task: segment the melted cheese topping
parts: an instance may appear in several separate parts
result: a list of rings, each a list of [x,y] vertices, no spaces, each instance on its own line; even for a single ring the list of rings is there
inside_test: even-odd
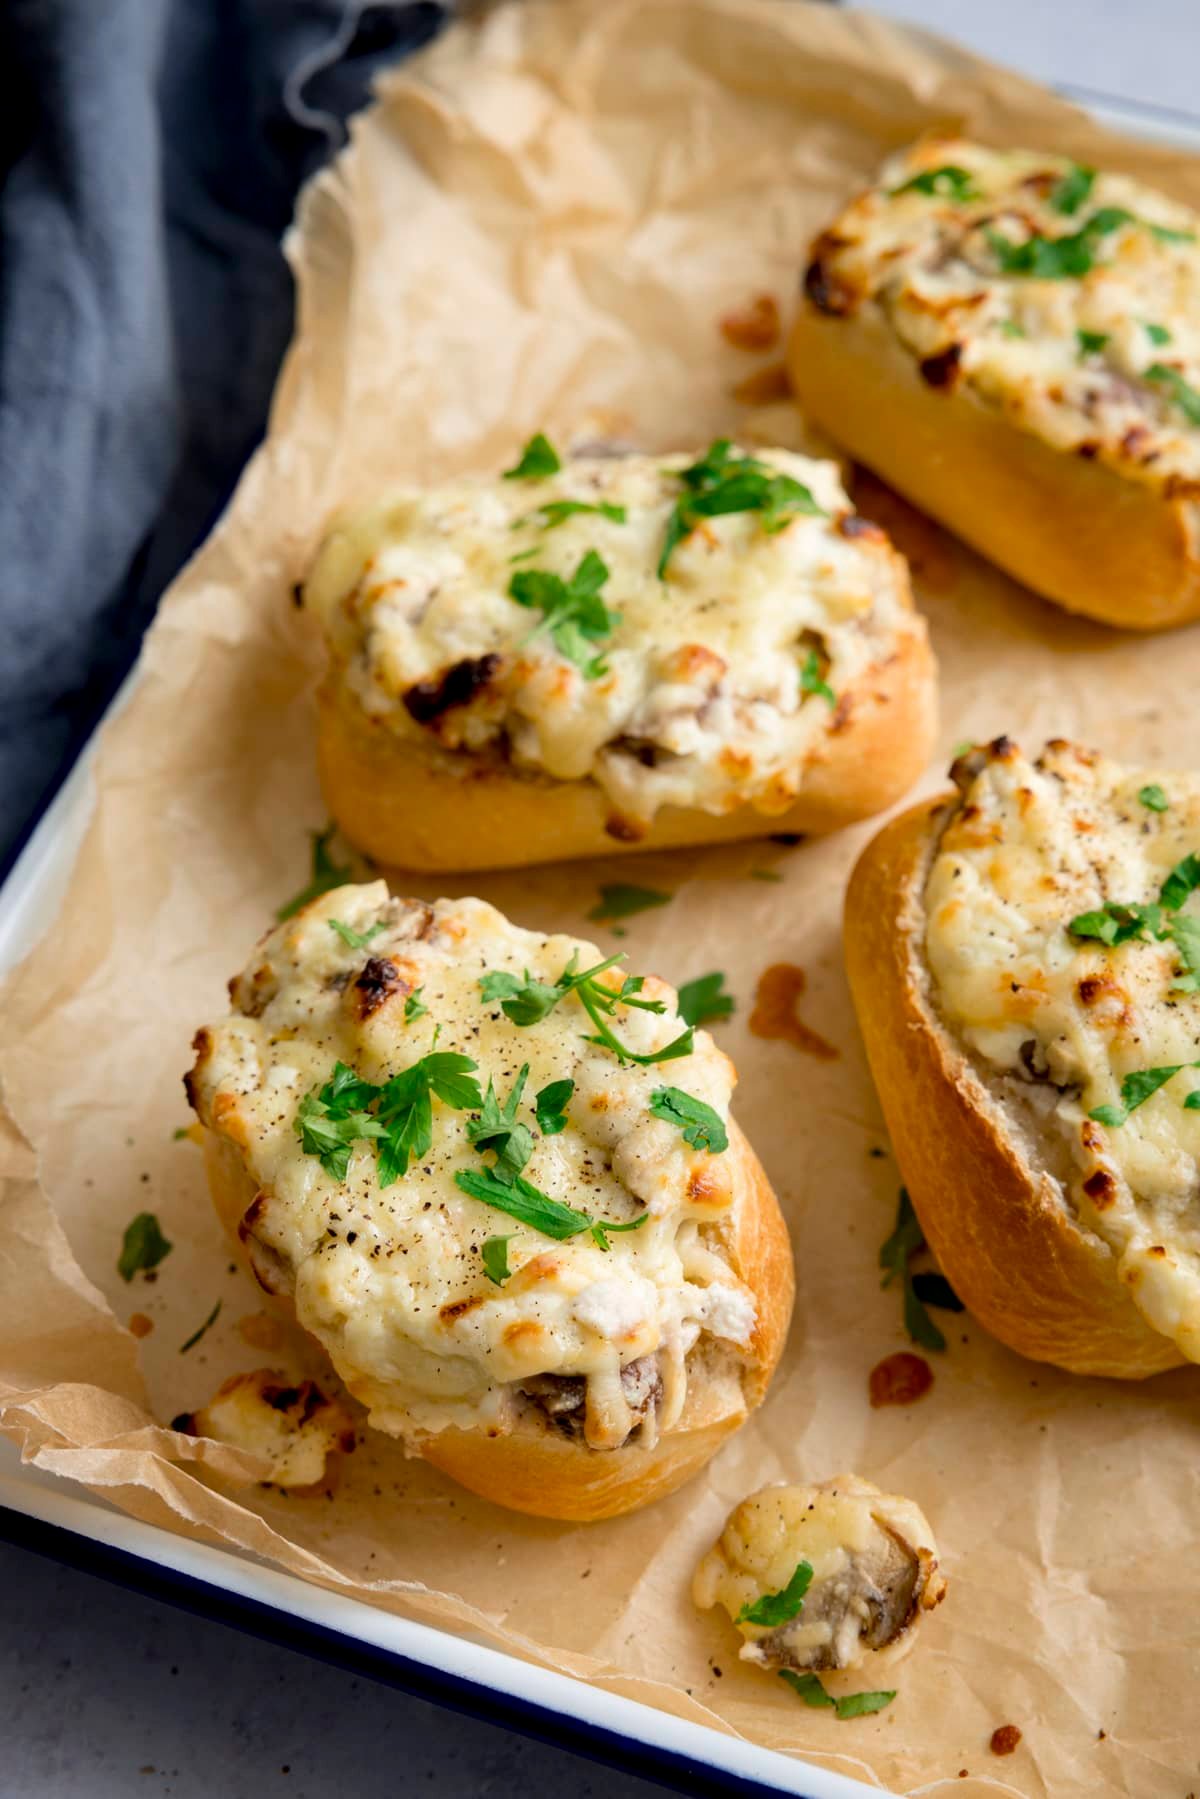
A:
[[[259,1456],[269,1467],[268,1484],[290,1489],[314,1486],[325,1479],[329,1457],[338,1451],[349,1452],[355,1445],[353,1424],[342,1406],[322,1393],[310,1379],[292,1385],[284,1374],[266,1369],[230,1376],[207,1404],[182,1422],[193,1434],[209,1437]]]
[[[323,621],[340,690],[371,719],[412,740],[434,740],[445,749],[507,756],[517,770],[598,782],[624,822],[645,825],[667,803],[723,814],[746,802],[769,814],[787,810],[802,785],[806,765],[824,755],[836,714],[824,696],[803,690],[800,671],[815,648],[823,677],[837,695],[895,652],[897,638],[925,630],[911,608],[904,565],[881,531],[854,517],[835,465],[779,450],[762,450],[758,459],[807,486],[826,516],[799,515],[769,533],[756,512],[707,519],[673,550],[663,580],[656,571],[688,456],[579,458],[545,480],[470,480],[438,491],[395,495],[337,525],[318,556],[305,595]],[[509,581],[517,570],[547,570],[568,581],[589,549],[598,552],[610,573],[600,597],[620,622],[595,648],[608,671],[591,679],[537,627],[541,616],[508,596]],[[536,508],[565,499],[624,509],[624,522],[585,512],[545,530]]]
[[[699,1564],[693,1583],[693,1600],[703,1609],[719,1604],[728,1612],[744,1639],[740,1658],[766,1666],[852,1668],[861,1665],[871,1650],[870,1635],[883,1647],[903,1633],[920,1609],[929,1609],[943,1598],[946,1583],[937,1571],[935,1541],[922,1511],[908,1499],[886,1493],[853,1475],[844,1475],[819,1486],[769,1486],[743,1500],[730,1515],[720,1538]],[[782,1626],[757,1625],[739,1618],[744,1607],[787,1588],[800,1561],[807,1561],[813,1572],[802,1609]]]
[[[423,903],[396,899],[378,882],[327,893],[267,936],[232,989],[234,1012],[200,1037],[190,1091],[203,1122],[236,1143],[260,1192],[243,1225],[258,1275],[269,1290],[291,1292],[299,1320],[323,1343],[340,1375],[380,1428],[413,1440],[451,1424],[505,1430],[569,1413],[573,1398],[590,1445],[615,1446],[640,1422],[644,1434],[674,1424],[684,1403],[688,1351],[720,1343],[736,1363],[749,1348],[755,1320],[754,1298],[730,1270],[724,1243],[733,1196],[731,1156],[693,1150],[675,1126],[651,1115],[648,1102],[663,1085],[681,1088],[727,1119],[735,1072],[704,1031],[696,1031],[692,1054],[655,1065],[621,1064],[611,1051],[587,1041],[594,1028],[574,994],[536,1025],[520,1029],[480,993],[480,976],[496,969],[554,984],[576,953],[582,970],[603,960],[589,943],[520,930],[479,899]],[[489,1167],[467,1138],[470,1117],[433,1097],[432,1147],[401,1179],[382,1187],[372,1144],[355,1143],[344,1182],[303,1149],[295,1126],[300,1101],[328,1081],[338,1060],[379,1084],[428,1054],[437,1031],[437,1050],[466,1053],[503,1102],[525,1062],[531,1068],[519,1117],[535,1134],[523,1177],[555,1201],[615,1223],[650,1214],[638,1229],[611,1237],[607,1252],[586,1234],[557,1242],[457,1188],[453,1176]],[[638,997],[662,1002],[662,1014],[618,1005],[610,1023],[619,1040],[638,1055],[660,1050],[684,1030],[673,988],[650,976]],[[543,1086],[566,1079],[576,1083],[561,1134],[538,1136],[532,1102]],[[506,1236],[511,1280],[496,1286],[482,1268],[481,1247],[492,1236]],[[332,918],[371,938],[367,947],[353,950],[329,925]],[[427,1014],[405,1022],[406,999],[419,993]]]
[[[848,315],[866,299],[877,301],[902,344],[923,363],[922,372],[938,386],[961,381],[976,396],[1059,449],[1099,457],[1128,476],[1173,488],[1200,481],[1200,434],[1181,405],[1170,377],[1148,373],[1163,368],[1200,390],[1200,216],[1122,174],[1100,172],[1074,212],[1064,213],[1053,204],[1057,185],[1075,166],[1062,157],[1027,151],[1000,152],[960,140],[924,142],[886,163],[878,185],[858,197],[817,242],[807,284],[810,298],[825,310]],[[1019,246],[1034,236],[1061,238],[1076,234],[1102,209],[1121,209],[1132,219],[1096,236],[1091,270],[1078,277],[1044,279],[1004,273],[988,233]],[[975,197],[964,200],[899,188],[919,174],[945,168],[966,171]]]
[[[1182,962],[1172,940],[1134,940],[1111,947],[1069,934],[1070,920],[1112,902],[1154,903],[1171,868],[1200,846],[1200,781],[1193,777],[1126,769],[1068,744],[1052,743],[1034,763],[1004,739],[960,765],[964,802],[948,824],[925,886],[926,954],[938,1009],[988,1072],[1007,1078],[1009,1092],[1035,1106],[1049,1142],[1060,1145],[1065,1198],[1082,1226],[1109,1246],[1141,1312],[1190,1359],[1200,1359],[1200,1110],[1186,1109],[1189,1093],[1200,1087],[1200,1035],[1200,994],[1175,990]],[[1088,1117],[1095,1108],[1121,1104],[1121,1080],[1132,1072],[1177,1064],[1183,1069],[1115,1127]],[[1139,790],[1155,782],[1166,792],[1169,809],[1155,812],[1139,801]],[[1194,896],[1174,915],[1194,919],[1200,908]]]

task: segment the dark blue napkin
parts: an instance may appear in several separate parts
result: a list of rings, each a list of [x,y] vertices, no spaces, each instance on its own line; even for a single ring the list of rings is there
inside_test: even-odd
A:
[[[345,118],[365,100],[373,73],[436,34],[447,7],[424,0],[8,0],[0,10],[0,700],[0,869],[6,866],[130,664],[164,585],[209,530],[263,431],[269,396],[292,323],[291,279],[278,247],[300,184],[342,140]]]

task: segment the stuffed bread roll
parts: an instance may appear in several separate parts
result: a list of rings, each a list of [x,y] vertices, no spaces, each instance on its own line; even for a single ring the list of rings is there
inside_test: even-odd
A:
[[[479,899],[425,903],[392,898],[382,882],[327,893],[266,936],[231,988],[232,1014],[199,1034],[187,1091],[205,1129],[214,1203],[265,1291],[282,1301],[321,1345],[372,1423],[488,1499],[559,1519],[604,1517],[644,1504],[685,1481],[762,1398],[783,1344],[793,1293],[788,1236],[763,1169],[728,1113],[735,1071],[705,1032],[688,1028],[665,981],[628,975],[584,942],[520,930]]]
[[[855,198],[813,245],[788,357],[797,398],[816,422],[897,489],[1035,591],[1077,612],[1129,629],[1161,629],[1200,615],[1200,216],[1125,175],[1091,170],[1044,151],[998,151],[968,141],[925,141],[886,163],[877,184]]]
[[[704,455],[585,457],[561,463],[544,439],[540,473],[466,481],[428,493],[397,493],[336,523],[316,560],[303,597],[324,628],[330,668],[320,696],[318,754],[327,803],[346,836],[379,861],[419,869],[485,868],[792,831],[827,831],[885,808],[906,790],[927,761],[935,723],[935,674],[923,621],[913,612],[907,567],[881,530],[854,514],[834,465],[775,449],[745,455],[723,440]]]
[[[1085,1373],[1138,1378],[1200,1357],[1200,906],[1200,783],[1195,776],[1129,769],[1067,742],[1051,742],[1035,761],[1003,737],[954,764],[955,793],[915,807],[890,824],[866,850],[852,878],[846,908],[846,958],[861,1028],[898,1160],[927,1239],[956,1291],[984,1325],[1021,1353]]]

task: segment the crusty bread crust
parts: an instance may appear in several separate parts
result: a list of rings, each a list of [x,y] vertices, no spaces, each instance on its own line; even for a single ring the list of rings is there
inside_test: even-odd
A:
[[[1078,1226],[1058,1181],[1037,1162],[1037,1147],[935,1014],[924,952],[923,892],[931,858],[958,795],[923,802],[891,822],[867,847],[850,878],[845,917],[846,962],[855,1006],[897,1161],[929,1244],[967,1309],[995,1336],[1020,1353],[1083,1374],[1141,1378],[1181,1364],[1184,1359],[1170,1340],[1149,1326],[1118,1277],[1116,1257],[1102,1241]]]
[[[1200,503],[1123,475],[1100,461],[1060,451],[983,401],[964,384],[944,389],[928,385],[876,302],[867,300],[852,316],[830,316],[803,301],[790,340],[787,363],[797,400],[812,419],[893,487],[1031,589],[1075,612],[1126,629],[1162,630],[1200,617]]]
[[[533,1422],[504,1436],[489,1436],[484,1429],[447,1429],[412,1445],[423,1458],[486,1499],[519,1511],[563,1520],[590,1521],[629,1512],[669,1493],[689,1479],[762,1400],[782,1351],[793,1303],[793,1262],[786,1227],[767,1176],[745,1137],[732,1121],[729,1130],[734,1196],[728,1219],[727,1249],[732,1270],[757,1296],[757,1324],[747,1363],[734,1373],[732,1360],[723,1356],[711,1374],[693,1356],[684,1410],[679,1422],[647,1450],[634,1438],[619,1450],[599,1451]],[[251,1239],[242,1222],[257,1191],[235,1142],[206,1129],[205,1160],[213,1204],[231,1240],[253,1271]],[[291,1299],[268,1288],[270,1303],[292,1317]]]
[[[885,810],[905,793],[927,765],[936,732],[936,668],[925,634],[916,631],[840,696],[835,725],[804,774],[802,793],[787,810],[769,815],[747,804],[718,817],[693,809],[663,808],[643,834],[634,835],[593,780],[564,781],[520,772],[496,757],[443,751],[435,742],[410,741],[368,718],[331,675],[319,695],[318,756],[322,786],[330,812],[347,838],[379,863],[413,870],[439,873],[490,869],[764,836],[777,831],[825,833]]]

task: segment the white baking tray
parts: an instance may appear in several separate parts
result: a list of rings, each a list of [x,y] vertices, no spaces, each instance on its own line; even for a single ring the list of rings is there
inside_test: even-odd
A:
[[[880,1790],[714,1729],[691,1723],[433,1626],[405,1620],[344,1595],[330,1593],[240,1552],[193,1542],[128,1517],[91,1494],[22,1464],[12,1446],[0,1441],[0,1536],[264,1636],[611,1763],[692,1795],[784,1793],[811,1799],[881,1799]],[[56,916],[91,812],[94,738],[46,811],[0,891],[0,975],[28,952]],[[1200,119],[1064,86],[1064,92],[1112,127],[1196,151],[1200,146]],[[137,677],[133,670],[107,715],[118,711]]]

